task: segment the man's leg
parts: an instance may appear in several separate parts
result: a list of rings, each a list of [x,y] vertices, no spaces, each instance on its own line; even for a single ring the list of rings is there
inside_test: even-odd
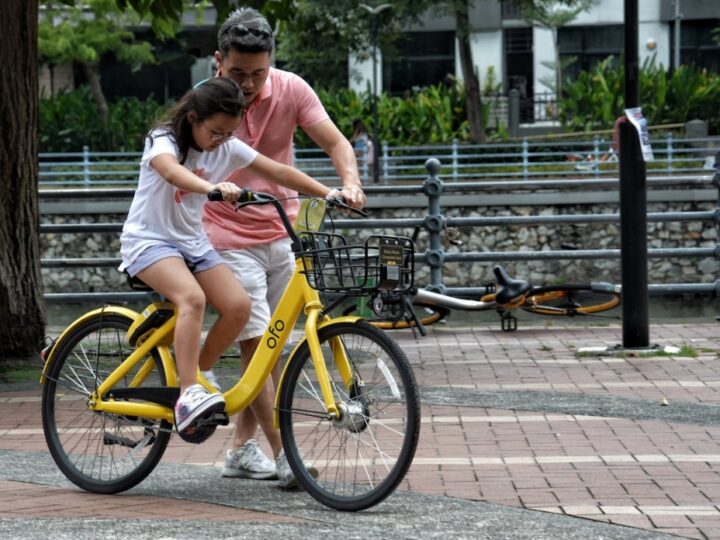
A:
[[[282,447],[279,431],[274,428],[273,422],[275,391],[275,386],[273,380],[269,378],[263,389],[250,406],[238,413],[237,417],[233,443],[233,448],[238,449],[251,439],[255,439],[258,424],[268,440],[273,452],[274,457],[276,460]],[[243,369],[247,369],[250,360],[260,342],[261,336],[240,342],[240,347],[243,365]]]
[[[280,242],[281,248],[276,247],[275,243],[242,250],[225,251],[220,253],[251,298],[252,310],[249,322],[238,338],[241,351],[243,370],[247,367],[270,319],[271,309],[268,301],[273,300],[273,310],[292,273],[292,267],[287,264],[293,260],[288,259],[289,243]],[[281,449],[280,433],[273,426],[274,390],[275,384],[269,379],[260,394],[249,407],[237,415],[232,448],[227,454],[223,471],[223,476],[261,478],[274,478],[275,465],[265,457],[255,439],[258,424],[260,423],[276,458]],[[284,268],[281,273],[289,275],[283,280],[277,281],[277,267],[281,261]],[[279,250],[284,254],[282,261],[273,258],[272,253]],[[204,370],[209,369],[211,365],[206,365],[201,361],[200,368]],[[277,295],[269,292],[273,288],[277,289]],[[272,476],[266,473],[272,468]]]

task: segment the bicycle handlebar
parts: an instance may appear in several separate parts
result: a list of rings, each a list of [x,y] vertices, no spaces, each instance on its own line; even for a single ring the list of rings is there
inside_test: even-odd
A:
[[[240,196],[238,200],[234,202],[236,209],[252,204],[272,204],[275,208],[289,236],[293,242],[300,242],[285,210],[278,199],[273,195],[266,193],[242,188]],[[334,197],[326,201],[329,205],[339,207],[345,210],[351,211],[365,217],[368,215],[364,212],[348,205],[343,197]],[[214,190],[207,193],[207,196],[210,201],[223,201],[223,194],[218,190]]]

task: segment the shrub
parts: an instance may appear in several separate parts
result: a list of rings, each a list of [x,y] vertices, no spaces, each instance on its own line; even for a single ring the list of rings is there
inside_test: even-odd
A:
[[[694,118],[700,118],[708,121],[711,130],[716,133],[720,128],[720,114],[716,106],[720,98],[720,76],[690,65],[684,65],[673,71],[667,71],[655,65],[654,59],[645,60],[639,72],[640,101],[644,115],[651,125],[683,123]],[[566,81],[564,88],[565,95],[560,104],[560,118],[564,125],[572,131],[610,129],[617,117],[624,113],[624,67],[608,57],[589,71],[581,73],[576,80]]]
[[[97,111],[89,89],[85,86],[75,90],[62,92],[52,98],[42,99],[40,103],[40,123],[39,152],[79,152],[85,144],[95,151],[137,151],[142,148],[144,135],[158,114],[165,109],[152,99],[141,101],[135,98],[122,98],[109,104],[109,116],[108,123],[104,125],[99,121]]]

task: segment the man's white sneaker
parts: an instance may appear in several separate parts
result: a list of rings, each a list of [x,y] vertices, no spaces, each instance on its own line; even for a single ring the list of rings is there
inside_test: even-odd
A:
[[[293,489],[298,487],[299,483],[292,470],[285,454],[284,449],[282,449],[276,461],[278,481],[279,486],[284,489]],[[317,478],[319,473],[317,469],[314,466],[306,467],[307,471],[313,478]]]
[[[212,394],[208,393],[203,386],[198,383],[187,388],[181,395],[177,401],[174,410],[176,428],[178,432],[183,432],[195,422],[199,417],[208,412],[223,411],[225,407],[225,401],[221,394],[214,393]]]
[[[222,476],[227,477],[259,479],[261,480],[277,478],[277,472],[275,463],[268,458],[263,452],[255,439],[250,439],[242,446],[236,450],[228,450],[226,454],[224,467],[222,471]]]

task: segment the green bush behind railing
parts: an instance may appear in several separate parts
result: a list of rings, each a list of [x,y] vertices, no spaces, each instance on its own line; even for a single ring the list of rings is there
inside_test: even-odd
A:
[[[640,103],[645,117],[650,125],[682,123],[697,118],[707,121],[711,134],[720,132],[720,75],[700,69],[692,65],[684,65],[670,72],[656,65],[653,59],[646,59],[639,72]],[[616,118],[624,114],[624,67],[612,58],[608,58],[587,72],[583,72],[574,80],[567,81],[563,88],[565,96],[560,103],[560,120],[570,132],[612,128]]]
[[[76,90],[63,92],[51,99],[42,99],[40,110],[40,152],[78,152],[87,144],[94,151],[138,151],[142,149],[144,136],[155,119],[172,104],[159,105],[154,99],[121,98],[109,104],[109,121],[105,126],[100,122],[89,88],[82,87]],[[392,146],[448,144],[455,140],[468,143],[469,134],[463,86],[455,80],[447,84],[441,84],[411,91],[402,96],[379,95],[377,99],[378,132],[380,140]],[[646,60],[640,71],[640,102],[650,125],[683,123],[694,118],[707,120],[711,134],[720,132],[720,75],[684,65],[673,71],[667,71]],[[560,121],[569,132],[611,129],[616,118],[623,113],[623,67],[615,60],[609,58],[564,84],[564,97],[560,103]],[[347,89],[328,91],[319,88],[318,93],[330,116],[346,136],[351,136],[353,120],[360,118],[371,132],[373,124],[372,99],[368,92],[360,93]],[[498,101],[489,98],[497,94],[498,86],[489,80],[484,87],[484,116],[486,126],[493,107],[498,107]],[[489,141],[508,138],[503,127],[488,129]],[[315,146],[301,130],[297,132],[296,143],[299,148]]]

